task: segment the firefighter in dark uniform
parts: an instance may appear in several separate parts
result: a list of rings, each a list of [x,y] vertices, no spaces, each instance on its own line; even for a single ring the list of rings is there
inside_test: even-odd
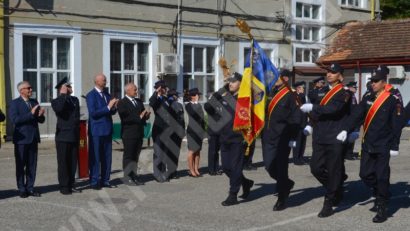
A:
[[[326,191],[322,210],[319,212],[318,217],[327,217],[333,215],[333,207],[339,204],[343,196],[343,189],[342,185],[343,181],[343,142],[347,139],[347,134],[341,135],[340,134],[350,112],[350,94],[345,91],[342,83],[343,79],[343,69],[338,63],[333,63],[328,69],[326,78],[329,84],[330,89],[322,99],[319,104],[306,104],[302,105],[301,110],[306,113],[310,113],[311,117],[315,120],[313,123],[313,152],[310,164],[311,172],[320,183],[325,187]]]
[[[254,183],[253,181],[246,178],[243,174],[243,165],[245,154],[246,146],[241,132],[233,131],[233,124],[237,99],[237,96],[242,76],[238,74],[235,74],[229,78],[229,92],[224,93],[222,96],[222,102],[223,107],[222,114],[222,121],[225,125],[222,129],[220,134],[221,154],[223,172],[229,177],[229,182],[230,186],[229,190],[229,194],[225,201],[221,202],[223,206],[230,206],[238,203],[237,196],[241,186],[243,193],[240,197],[244,199],[248,197],[250,190]]]
[[[276,180],[277,184],[278,199],[273,208],[274,211],[279,211],[286,208],[286,201],[295,183],[288,177],[288,160],[290,153],[291,147],[294,147],[298,128],[301,120],[301,113],[297,106],[295,97],[291,91],[285,85],[288,81],[290,76],[292,76],[291,72],[287,70],[283,70],[280,75],[281,75],[283,79],[278,79],[271,93],[272,99],[268,102],[267,113],[267,118],[262,135],[262,148],[263,160],[266,170],[271,177]]]
[[[313,80],[314,86],[314,88],[313,89],[309,91],[308,96],[310,103],[315,104],[319,104],[321,99],[322,98],[323,98],[326,93],[329,89],[327,85],[326,87],[325,78],[322,76]]]
[[[305,164],[304,155],[306,144],[306,136],[303,131],[306,126],[308,121],[308,117],[307,114],[302,114],[301,117],[301,122],[298,128],[298,130],[296,138],[296,147],[293,148],[293,161],[295,165],[303,165]],[[304,91],[305,89],[305,81],[298,81],[300,82],[295,82],[294,87],[296,91],[297,96],[302,104],[306,104],[306,99]]]
[[[174,143],[168,147],[168,156],[170,163],[168,171],[170,179],[175,179],[179,178],[177,171],[182,140],[185,135],[185,133],[184,106],[178,101],[179,97],[179,93],[174,89],[170,89],[167,93],[169,106],[172,112],[173,120],[170,124],[171,129],[173,132],[171,135],[171,139]]]
[[[401,93],[398,88],[392,87],[394,86],[390,84],[386,84],[385,86],[386,90],[390,91],[392,95],[396,97],[398,100],[396,107],[397,107],[397,110],[403,110],[404,105]],[[390,70],[387,66],[383,65],[379,65],[375,71],[372,73],[375,73],[379,72],[383,75],[386,75],[388,79],[390,71]],[[395,156],[399,155],[399,148],[400,140],[399,138],[395,144],[394,143],[391,151],[391,155],[393,156]],[[401,137],[401,133],[400,131],[400,135]]]
[[[75,175],[77,164],[77,158],[79,146],[79,136],[80,114],[80,107],[78,98],[74,96],[71,96],[72,90],[70,83],[66,77],[57,84],[55,88],[58,89],[59,93],[58,97],[52,100],[51,103],[52,108],[56,114],[57,119],[55,139],[57,155],[59,189],[61,194],[68,195],[74,192],[81,192],[74,187],[75,179]]]
[[[347,131],[363,124],[364,135],[362,143],[362,150],[360,166],[360,176],[364,183],[373,189],[373,194],[376,196],[375,205],[371,210],[377,212],[376,216],[373,218],[373,222],[378,223],[384,222],[387,218],[387,203],[390,195],[389,191],[390,179],[390,166],[389,168],[390,153],[400,138],[400,134],[402,126],[403,114],[400,109],[396,106],[399,100],[392,93],[385,89],[387,82],[387,76],[381,72],[377,72],[371,79],[373,93],[365,94],[362,100],[349,119],[346,126]]]
[[[221,129],[225,125],[221,124],[222,120],[222,114],[221,114],[223,106],[221,103],[222,95],[229,91],[229,83],[226,84],[216,92],[213,93],[209,99],[204,105],[204,109],[208,115],[208,125],[207,132],[209,136],[208,143],[208,172],[210,176],[220,175],[223,173],[220,169],[219,162],[220,140],[220,135]]]

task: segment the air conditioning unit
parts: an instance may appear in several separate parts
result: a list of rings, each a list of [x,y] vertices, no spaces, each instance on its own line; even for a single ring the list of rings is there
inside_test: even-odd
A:
[[[402,66],[389,66],[390,71],[389,76],[391,78],[395,78],[402,79],[406,77],[406,73],[404,67]]]
[[[178,55],[177,54],[167,53],[160,53],[158,54],[157,55],[157,73],[160,74],[177,74],[179,69]]]

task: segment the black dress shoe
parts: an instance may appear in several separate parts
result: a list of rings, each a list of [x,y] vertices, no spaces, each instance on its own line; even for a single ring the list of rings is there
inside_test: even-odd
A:
[[[218,175],[217,174],[216,172],[211,171],[210,170],[209,175],[214,176]]]
[[[332,207],[332,203],[334,203],[330,200],[331,199],[325,198],[324,204],[322,210],[319,212],[318,217],[323,218],[331,216],[334,212]]]
[[[254,181],[246,179],[242,187],[243,187],[243,194],[238,197],[245,199],[249,196],[250,192],[250,190],[253,186],[254,185]]]
[[[90,185],[90,188],[94,190],[101,190],[101,187],[97,184],[95,185]]]
[[[237,198],[236,194],[232,194],[230,193],[227,198],[226,200],[221,203],[223,207],[224,206],[230,206],[238,204]]]
[[[380,200],[378,200],[377,205],[377,213],[375,217],[374,217],[372,221],[375,223],[382,223],[387,220],[387,205],[386,201]]]
[[[28,194],[28,196],[37,197],[41,197],[41,194],[39,192],[33,191],[29,191]]]
[[[136,178],[131,179],[135,185],[144,185],[144,182],[140,181],[139,179],[135,177]]]
[[[219,170],[217,171],[216,172],[217,175],[222,175],[223,174],[223,170]]]
[[[280,211],[285,209],[286,207],[286,205],[285,200],[278,199],[273,208],[273,211]]]
[[[60,193],[64,195],[71,195],[72,194],[71,190],[65,189],[60,189]]]
[[[102,187],[107,188],[116,188],[116,186],[112,185],[109,183],[105,183],[105,185],[104,183]]]
[[[28,196],[27,192],[19,192],[19,197],[22,198],[27,198]]]
[[[72,187],[71,190],[72,193],[81,193],[82,191],[82,190],[75,187]]]

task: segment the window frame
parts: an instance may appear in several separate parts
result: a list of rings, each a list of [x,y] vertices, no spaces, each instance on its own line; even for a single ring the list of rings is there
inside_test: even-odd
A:
[[[271,61],[275,66],[276,68],[281,68],[279,67],[278,67],[279,59],[279,44],[275,43],[269,43],[261,42],[263,43],[259,43],[260,47],[265,50],[267,49],[272,50],[270,54],[268,54],[269,57]],[[246,59],[246,55],[244,52],[245,48],[251,48],[251,43],[248,41],[241,41],[239,44],[239,49],[238,53],[239,55],[238,66],[237,68],[238,72],[243,73]]]
[[[218,59],[220,55],[220,48],[221,44],[219,39],[207,38],[200,37],[194,36],[182,36],[179,49],[179,62],[181,65],[180,71],[178,76],[177,87],[178,91],[183,92],[184,76],[187,73],[194,76],[196,75],[204,77],[203,80],[205,90],[208,91],[206,76],[214,76],[214,85],[213,87],[216,92],[220,88],[218,87],[223,85],[223,79],[219,78],[220,74],[219,72]],[[185,46],[192,46],[192,49],[203,47],[203,48],[212,47],[214,48],[214,65],[215,69],[213,73],[207,73],[207,58],[205,50],[203,52],[203,68],[204,68],[202,72],[184,72],[184,66],[183,68],[184,58],[184,50]],[[200,98],[200,102],[206,102],[206,96],[207,92],[202,92],[203,96]],[[195,69],[193,60],[195,59],[191,55],[191,71]]]
[[[148,103],[148,98],[152,95],[153,91],[152,85],[156,80],[156,61],[155,56],[158,52],[158,36],[156,33],[140,32],[125,31],[113,30],[103,30],[103,72],[107,79],[107,87],[111,88],[110,87],[111,79],[111,50],[110,52],[111,45],[111,41],[120,41],[123,47],[123,43],[134,43],[134,47],[139,43],[148,43],[148,67],[146,71],[147,73],[147,83],[145,91],[146,91],[145,95],[146,97],[144,103]],[[134,69],[138,71],[137,61],[138,60],[134,59]],[[134,78],[134,82],[138,87],[140,89],[138,82],[138,78]],[[123,69],[123,56],[121,53],[121,69]],[[122,93],[121,94],[123,97],[124,93],[124,87],[122,84],[121,89]],[[134,56],[138,56],[138,54],[134,52]],[[123,76],[120,82],[123,83]],[[125,70],[126,73],[130,70]]]
[[[298,20],[319,21],[324,21],[325,16],[323,11],[324,5],[322,1],[323,0],[315,0],[311,1],[303,0],[295,0],[293,1],[292,10],[292,14],[293,18]],[[319,6],[319,15],[317,19],[313,18],[313,6]],[[302,4],[302,17],[298,17],[297,14],[297,7],[298,3]],[[310,17],[305,17],[304,14],[304,10],[305,6],[310,6],[310,10],[309,11]]]
[[[358,6],[352,5],[348,3],[350,1],[348,0],[338,0],[338,4],[342,7],[345,8],[362,9],[366,9],[367,7],[367,1],[359,0],[357,0],[358,2]],[[343,1],[347,1],[344,3],[343,5]],[[352,0],[354,1],[356,0],[354,0]]]
[[[38,84],[41,80],[41,73],[53,73],[53,98],[57,97],[57,92],[54,91],[54,84],[56,84],[58,70],[57,67],[57,38],[70,38],[70,68],[68,69],[70,73],[70,81],[72,82],[73,92],[73,96],[80,96],[82,91],[81,77],[81,29],[76,27],[69,27],[48,25],[28,24],[15,23],[14,26],[14,84],[15,85],[23,80],[23,75],[24,71],[36,71],[36,75],[38,87],[42,86]],[[37,64],[36,68],[23,68],[23,53],[24,49],[23,44],[23,36],[32,36],[36,37],[37,43]],[[53,39],[53,68],[41,68],[40,59],[39,48],[40,38],[49,38]],[[51,106],[51,102],[41,102],[41,95],[37,94],[36,97],[41,106]],[[15,97],[19,97],[19,92],[13,87]]]
[[[316,65],[312,59],[312,50],[319,50],[319,58],[322,53],[322,49],[320,47],[312,45],[296,44],[294,44],[292,54],[293,52],[293,63],[298,66],[316,66]],[[308,62],[304,61],[304,58],[302,54],[302,62],[297,62],[296,59],[296,50],[298,49],[302,49],[304,53],[306,51],[304,50],[309,50],[309,56],[310,62]]]

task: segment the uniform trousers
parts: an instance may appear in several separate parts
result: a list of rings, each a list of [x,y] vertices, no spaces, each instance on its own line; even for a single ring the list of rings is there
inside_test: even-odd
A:
[[[296,147],[293,148],[293,158],[294,162],[303,160],[304,156],[305,149],[306,145],[306,137],[303,133],[303,130],[299,130],[297,134],[296,140]]]
[[[289,165],[288,160],[290,153],[291,148],[289,147],[289,143],[290,137],[288,133],[284,133],[281,135],[274,139],[267,137],[270,135],[265,133],[262,140],[263,158],[265,168],[268,173],[277,183],[277,191],[279,194],[287,192],[291,183],[288,173],[288,167]]]
[[[219,135],[210,135],[208,141],[209,145],[208,150],[208,171],[211,172],[217,172],[219,169],[219,155],[220,147],[221,147],[219,139]]]
[[[60,190],[70,190],[74,186],[75,180],[75,174],[77,166],[77,158],[79,145],[78,142],[68,142],[56,141],[57,160],[58,168],[58,179]]]
[[[389,162],[390,158],[390,154],[387,150],[385,153],[371,153],[364,151],[362,151],[360,163],[360,176],[364,183],[371,188],[376,189],[376,196],[381,199],[388,200],[390,195],[389,190],[390,169]]]
[[[343,165],[343,156],[344,144],[319,144],[313,141],[313,152],[311,161],[310,166],[311,172],[320,183],[325,187],[326,191],[325,197],[331,199],[335,199],[336,193],[340,188],[342,183]]]
[[[239,192],[240,188],[246,179],[243,174],[243,164],[245,151],[245,147],[242,142],[238,143],[225,143],[221,142],[221,153],[222,167],[225,174],[229,177],[229,181],[230,185],[229,193],[233,194],[237,194]]]

